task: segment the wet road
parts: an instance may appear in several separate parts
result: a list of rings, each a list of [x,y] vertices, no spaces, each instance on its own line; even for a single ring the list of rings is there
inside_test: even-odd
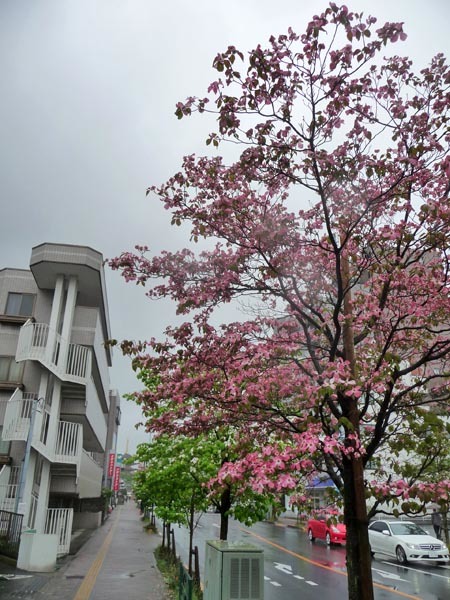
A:
[[[294,528],[268,523],[259,523],[250,528],[244,527],[233,520],[230,524],[229,541],[244,540],[264,550],[265,600],[289,600],[299,598],[303,600],[336,600],[347,598],[347,583],[345,561],[345,548],[340,546],[327,547],[324,542],[318,541],[311,543],[304,532]],[[416,563],[404,567],[377,555],[372,563],[373,578],[375,585],[375,600],[397,600],[403,598],[414,600],[450,600],[450,566],[439,566],[434,564]],[[195,533],[195,543],[199,548],[201,576],[203,574],[205,541],[218,538],[219,516],[215,514],[204,514]],[[174,527],[178,555],[187,563],[188,534],[186,529]]]

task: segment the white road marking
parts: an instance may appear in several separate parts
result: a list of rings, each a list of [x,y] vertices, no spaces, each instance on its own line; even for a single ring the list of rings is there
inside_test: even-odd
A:
[[[384,577],[388,579],[395,579],[395,580],[408,582],[410,580],[404,579],[403,579],[398,575],[390,572],[382,571],[383,570],[373,568],[372,570]]]
[[[292,575],[292,568],[290,565],[279,563],[274,563],[275,568],[278,570],[290,575]]]
[[[442,578],[448,580],[446,581],[450,581],[450,577],[449,576],[441,575],[431,571],[427,571],[410,567],[410,566],[405,567],[404,565],[403,568],[405,568],[411,571],[417,572],[431,576]],[[399,564],[397,563],[386,561],[381,561],[385,564],[391,565],[399,568]]]
[[[319,584],[313,581],[307,580],[303,577],[299,575],[297,575],[292,572],[292,568],[291,565],[280,563],[274,563],[275,568],[280,571],[288,575],[292,576],[296,579],[305,581],[308,585],[313,586],[318,586]]]
[[[272,581],[271,579],[270,584],[273,585],[275,587],[281,587],[283,586],[279,583],[275,581]]]

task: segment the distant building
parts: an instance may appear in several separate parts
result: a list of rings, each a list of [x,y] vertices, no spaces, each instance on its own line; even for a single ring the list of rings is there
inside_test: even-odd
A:
[[[111,348],[104,342],[111,338],[102,254],[88,247],[46,243],[31,249],[30,270],[7,268],[0,269],[0,510],[22,513],[23,524],[18,565],[30,570],[46,570],[56,563],[56,556],[69,552],[72,530],[92,528],[100,524],[102,503],[101,494],[102,486],[107,484],[107,460],[117,438],[117,429],[120,422],[120,404],[118,392],[110,392],[109,368],[111,364]]]
[[[110,390],[109,394],[110,402],[108,418],[108,429],[106,447],[108,451],[105,457],[104,466],[104,478],[103,487],[113,490],[115,467],[118,463],[117,458],[117,448],[118,430],[121,420],[120,396],[118,390]]]

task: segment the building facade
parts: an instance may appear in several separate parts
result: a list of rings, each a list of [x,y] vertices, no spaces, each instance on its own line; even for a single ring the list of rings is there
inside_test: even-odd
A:
[[[111,348],[104,342],[111,338],[102,254],[88,247],[46,243],[31,249],[30,270],[5,268],[0,271],[0,509],[24,515],[18,565],[31,570],[45,570],[56,562],[56,556],[68,553],[72,531],[100,524],[102,486],[106,485],[105,464],[117,436],[117,428],[120,421],[120,403],[117,391],[110,392],[109,369],[111,365]]]

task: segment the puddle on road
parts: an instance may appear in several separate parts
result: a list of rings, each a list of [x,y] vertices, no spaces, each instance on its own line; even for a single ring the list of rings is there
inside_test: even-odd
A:
[[[142,570],[138,570],[138,571],[121,574],[119,577],[122,578],[130,578],[134,577],[138,574],[146,571],[146,569],[140,569]]]

